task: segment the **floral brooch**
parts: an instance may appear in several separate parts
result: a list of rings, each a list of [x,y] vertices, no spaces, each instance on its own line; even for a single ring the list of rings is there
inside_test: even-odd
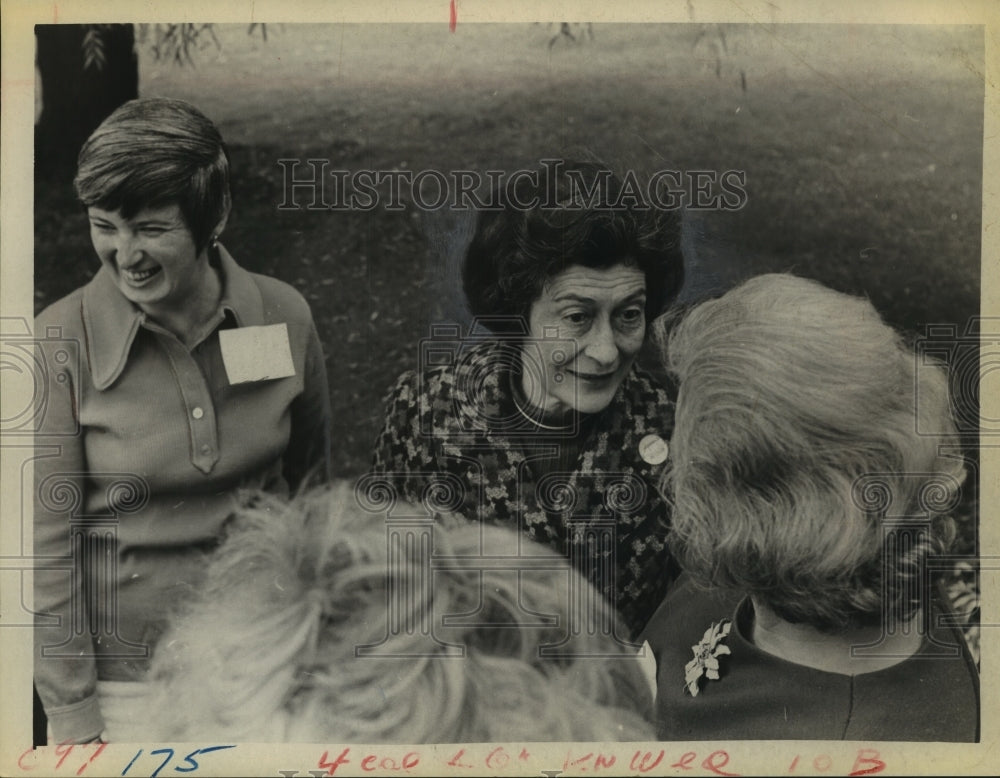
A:
[[[685,689],[692,696],[697,696],[700,690],[700,680],[704,676],[712,680],[719,680],[719,656],[731,654],[730,648],[722,643],[731,631],[731,621],[726,618],[717,623],[713,623],[705,632],[700,642],[692,647],[694,658],[685,665]]]

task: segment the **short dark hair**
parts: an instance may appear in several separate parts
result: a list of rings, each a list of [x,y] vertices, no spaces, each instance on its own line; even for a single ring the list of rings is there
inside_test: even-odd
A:
[[[683,278],[679,212],[618,203],[623,194],[623,182],[609,170],[592,163],[571,162],[539,168],[537,177],[517,176],[513,186],[498,186],[489,208],[479,211],[476,230],[464,258],[462,270],[464,292],[471,313],[477,318],[528,317],[532,304],[541,296],[545,283],[572,265],[604,269],[624,262],[639,269],[646,278],[646,323],[657,317],[678,294]],[[588,198],[581,188],[597,188],[598,196]]]
[[[85,207],[96,207],[110,211],[120,211],[127,219],[144,208],[177,203],[199,252],[208,244],[212,231],[228,210],[231,201],[228,154],[218,129],[203,113],[185,101],[163,98],[144,98],[130,101],[116,109],[91,135],[81,149],[74,183],[78,197]]]

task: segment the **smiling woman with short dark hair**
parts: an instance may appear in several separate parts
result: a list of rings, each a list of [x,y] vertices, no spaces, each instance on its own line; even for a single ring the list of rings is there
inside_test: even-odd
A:
[[[35,681],[56,741],[117,740],[135,714],[129,707],[171,607],[185,598],[202,575],[205,554],[215,546],[240,488],[255,487],[285,494],[312,475],[325,478],[328,462],[329,395],[323,357],[309,308],[303,297],[285,283],[243,270],[218,241],[230,213],[229,160],[218,129],[200,111],[183,101],[153,98],[132,101],[119,108],[96,130],[81,150],[75,185],[90,222],[91,239],[101,266],[93,280],[43,311],[35,322],[49,379],[39,407],[34,515],[36,556],[61,558],[73,551],[73,570],[36,570]]]
[[[374,467],[408,499],[434,509],[435,499],[473,519],[509,525],[567,555],[622,613],[630,637],[643,627],[675,573],[665,540],[669,526],[667,506],[655,489],[668,457],[666,442],[672,426],[672,403],[665,389],[635,364],[650,321],[677,296],[684,275],[677,213],[620,205],[623,183],[609,171],[588,164],[568,163],[516,179],[511,191],[499,190],[493,200],[502,208],[482,211],[463,265],[464,290],[472,315],[492,334],[445,345],[425,344],[428,358],[418,371],[404,374],[390,392],[385,425],[375,447]]]

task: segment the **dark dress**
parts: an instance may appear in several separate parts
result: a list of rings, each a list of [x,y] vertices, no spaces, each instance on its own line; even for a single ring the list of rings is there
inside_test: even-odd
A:
[[[679,581],[649,623],[643,637],[648,640],[657,659],[657,727],[661,740],[808,739],[883,741],[976,742],[979,736],[979,674],[960,633],[948,623],[948,612],[939,596],[931,606],[930,628],[917,654],[889,668],[851,675],[823,671],[799,665],[764,652],[746,639],[752,626],[753,608],[749,599],[738,595],[706,592],[696,589],[685,576]],[[719,656],[719,679],[701,678],[698,696],[692,696],[685,686],[685,665],[694,658],[693,648],[702,640],[706,629],[724,619],[732,620],[731,632],[721,641],[732,653]]]

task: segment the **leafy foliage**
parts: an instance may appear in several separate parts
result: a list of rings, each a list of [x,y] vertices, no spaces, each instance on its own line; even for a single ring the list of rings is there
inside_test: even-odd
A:
[[[137,40],[142,45],[148,45],[156,60],[171,60],[178,65],[195,64],[191,52],[198,52],[213,44],[217,50],[222,49],[214,30],[214,25],[208,23],[198,24],[192,23],[164,24],[137,24]]]
[[[221,50],[221,45],[212,23],[197,24],[193,23],[144,23],[136,25],[136,40],[141,45],[148,46],[156,61],[171,61],[178,65],[195,65],[194,55],[214,45],[216,50]],[[83,42],[84,68],[102,71],[106,64],[105,44],[110,25],[104,24],[83,25],[86,30]],[[253,23],[248,26],[247,34],[253,36],[258,29],[263,40],[267,41],[267,24]]]
[[[94,25],[85,25],[86,29],[82,45],[84,60],[84,70],[93,69],[99,71],[103,70],[106,64],[105,41],[105,36],[111,25]]]

